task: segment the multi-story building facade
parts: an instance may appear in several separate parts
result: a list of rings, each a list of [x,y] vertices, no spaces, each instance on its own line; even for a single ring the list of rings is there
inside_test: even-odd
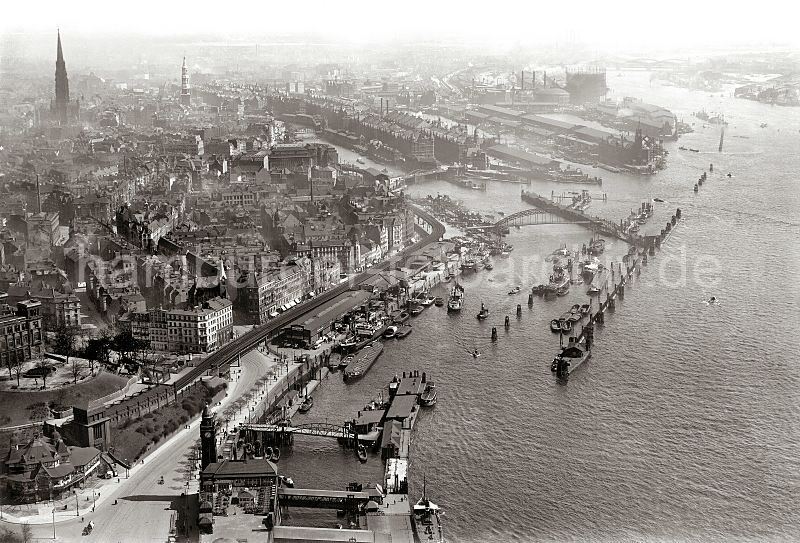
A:
[[[41,303],[31,300],[26,300],[17,303],[16,312],[4,302],[0,308],[0,364],[5,367],[9,367],[9,362],[24,361],[42,354],[43,350]]]
[[[290,263],[267,270],[259,274],[249,273],[240,278],[239,285],[237,289],[237,305],[245,313],[248,320],[258,324],[263,323],[280,312],[296,304],[310,292],[314,291],[314,278],[310,260],[306,258],[300,258]]]
[[[147,341],[154,350],[182,353],[211,353],[232,339],[233,335],[233,326],[232,303],[225,298],[213,298],[199,306],[183,309],[172,309],[152,308],[147,313],[137,312],[130,316],[131,330],[134,338]]]

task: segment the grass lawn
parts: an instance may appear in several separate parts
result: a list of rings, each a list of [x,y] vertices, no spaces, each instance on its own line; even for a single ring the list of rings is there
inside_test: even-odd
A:
[[[45,418],[51,418],[50,414],[43,408],[57,405],[70,406],[105,396],[124,387],[127,382],[127,378],[106,372],[100,372],[93,378],[73,385],[51,390],[17,392],[6,390],[0,391],[0,427],[21,425],[36,420],[40,416],[46,413]]]
[[[114,456],[131,464],[135,462],[145,454],[147,450],[183,427],[189,420],[202,411],[204,405],[211,402],[213,397],[227,385],[222,385],[212,390],[203,384],[195,388],[178,403],[163,407],[156,411],[134,419],[128,419],[116,427],[112,427],[111,440]]]

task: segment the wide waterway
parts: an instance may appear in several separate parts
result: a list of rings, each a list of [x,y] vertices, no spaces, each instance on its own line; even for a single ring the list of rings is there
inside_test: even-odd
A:
[[[418,419],[411,451],[412,494],[419,495],[425,474],[429,496],[446,510],[446,528],[449,541],[610,540],[800,540],[800,374],[797,357],[799,294],[793,278],[800,266],[799,111],[700,92],[649,83],[649,73],[635,72],[608,76],[615,95],[636,96],[671,109],[688,122],[695,121],[697,131],[669,144],[668,168],[651,178],[601,172],[609,202],[594,202],[589,211],[617,221],[646,198],[663,198],[649,227],[658,229],[679,206],[685,218],[669,241],[634,282],[597,332],[592,359],[559,385],[548,369],[559,343],[546,324],[573,304],[587,300],[583,287],[573,287],[567,297],[548,302],[537,297],[529,310],[525,294],[510,297],[506,292],[517,283],[526,289],[543,280],[542,259],[562,244],[582,244],[590,234],[576,225],[528,226],[512,230],[508,240],[516,248],[508,259],[496,258],[494,270],[465,277],[466,307],[458,316],[432,306],[413,321],[414,331],[406,340],[388,342],[382,356],[364,379],[347,385],[335,373],[316,394],[315,408],[295,421],[341,421],[352,416],[398,371],[415,368],[429,372],[439,386],[439,402]],[[380,482],[383,467],[378,456],[363,465],[331,440],[299,438],[280,466],[302,487],[341,488],[351,480]],[[447,193],[478,210],[489,212],[523,209],[518,186],[491,182],[486,193],[437,182],[411,188],[412,195]],[[719,127],[704,126],[690,114],[701,109],[723,112],[729,123],[723,152],[718,154]],[[716,169],[697,195],[691,191],[696,178],[712,162]],[[568,185],[536,183],[530,189],[545,194],[570,190]],[[482,300],[493,312],[485,323],[474,318]],[[618,255],[626,251],[623,243],[611,242],[607,254]],[[489,342],[491,326],[498,326],[499,342]],[[713,294],[722,301],[715,306],[702,303]],[[678,151],[678,144],[700,149],[700,153]],[[478,347],[484,354],[476,360],[466,352]],[[511,315],[511,330],[503,331],[504,315]],[[516,303],[524,305],[521,320],[515,318]]]

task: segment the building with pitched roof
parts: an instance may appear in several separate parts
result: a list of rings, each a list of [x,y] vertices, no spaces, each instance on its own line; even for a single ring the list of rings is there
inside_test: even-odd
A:
[[[24,445],[13,443],[3,462],[3,477],[7,495],[16,501],[28,502],[56,498],[73,487],[80,484],[101,466],[101,451],[92,447],[68,447],[56,431],[51,438],[36,436]]]

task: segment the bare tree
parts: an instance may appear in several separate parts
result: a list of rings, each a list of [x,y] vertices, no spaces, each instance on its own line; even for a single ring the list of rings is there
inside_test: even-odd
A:
[[[9,375],[13,371],[16,377],[17,383],[18,388],[21,383],[21,377],[23,369],[25,362],[24,358],[20,357],[13,356],[13,353],[9,353],[9,358],[7,364],[9,371]]]
[[[32,529],[29,523],[24,523],[21,527],[21,537],[23,543],[29,543],[33,541]]]
[[[73,377],[74,383],[77,383],[78,379],[82,374],[84,370],[85,366],[84,362],[79,358],[73,356],[71,360],[69,368],[70,372]]]

